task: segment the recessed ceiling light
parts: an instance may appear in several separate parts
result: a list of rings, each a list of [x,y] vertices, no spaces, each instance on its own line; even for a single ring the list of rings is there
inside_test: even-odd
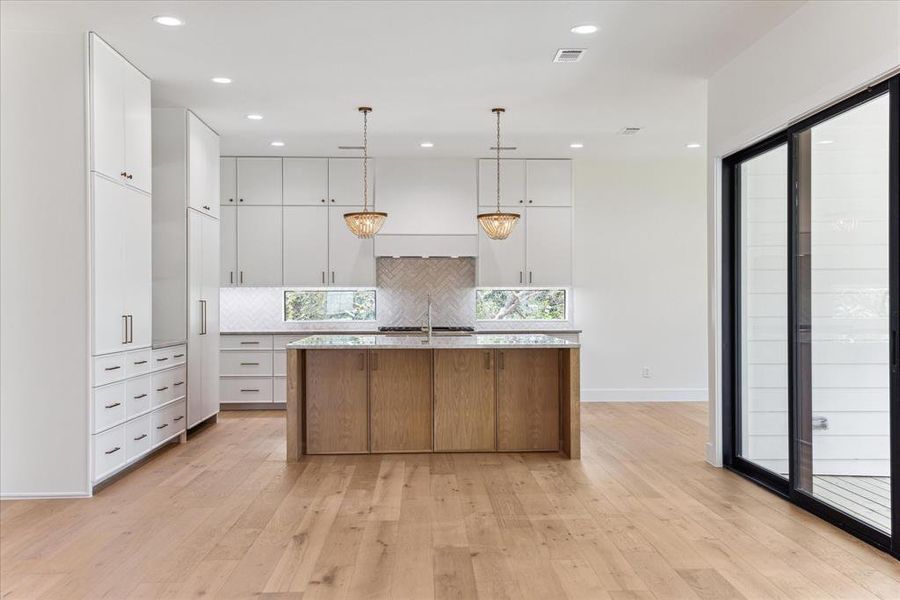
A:
[[[213,77],[211,80],[212,82],[220,84],[228,84],[232,83],[232,79],[225,77]]]
[[[153,16],[153,21],[161,25],[173,27],[182,25],[185,23],[183,21],[175,17],[171,16]]]
[[[580,34],[584,35],[596,33],[599,29],[597,26],[589,24],[581,24],[583,25],[578,25],[571,28],[572,33]]]
[[[570,146],[570,148],[579,149],[584,147],[583,143],[571,143]]]
[[[246,118],[250,120],[262,120],[264,116],[257,114],[248,114],[247,116],[246,114]]]
[[[832,140],[823,140],[816,142],[819,144],[831,144],[835,142]]]
[[[273,141],[269,144],[272,146],[277,147],[281,147],[285,146],[285,143],[282,141]]]
[[[700,148],[701,146],[701,144],[697,143],[689,143],[685,145],[685,147],[691,149]]]
[[[435,145],[431,142],[429,142],[425,141],[427,142],[422,142],[420,143],[420,147],[425,148],[431,148]]]

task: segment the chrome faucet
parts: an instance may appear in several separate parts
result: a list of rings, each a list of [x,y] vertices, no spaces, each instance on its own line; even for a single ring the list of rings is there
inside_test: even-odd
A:
[[[432,301],[431,296],[429,293],[427,296],[427,325],[428,343],[430,344],[432,341],[432,334],[433,330],[432,323]]]

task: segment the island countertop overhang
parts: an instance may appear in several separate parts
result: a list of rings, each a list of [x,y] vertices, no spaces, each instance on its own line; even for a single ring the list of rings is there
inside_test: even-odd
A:
[[[429,340],[425,335],[313,335],[289,343],[285,346],[289,350],[348,349],[503,349],[530,348],[551,348],[580,349],[580,343],[542,334],[473,334],[457,336],[434,336]]]

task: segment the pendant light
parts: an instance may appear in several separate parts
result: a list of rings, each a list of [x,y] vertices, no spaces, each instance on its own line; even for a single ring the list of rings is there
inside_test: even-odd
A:
[[[370,211],[368,207],[368,187],[367,183],[368,166],[367,137],[367,123],[368,113],[372,112],[372,107],[359,107],[358,111],[363,114],[363,188],[364,206],[362,211],[345,213],[343,216],[350,231],[359,238],[371,238],[380,230],[387,216],[386,212]]]
[[[501,199],[500,190],[500,152],[501,148],[500,127],[500,115],[505,112],[505,108],[493,108],[492,112],[496,114],[497,123],[496,128],[497,137],[496,144],[496,208],[496,212],[478,214],[477,218],[482,228],[491,239],[500,240],[507,239],[521,216],[517,213],[502,212],[500,206]]]

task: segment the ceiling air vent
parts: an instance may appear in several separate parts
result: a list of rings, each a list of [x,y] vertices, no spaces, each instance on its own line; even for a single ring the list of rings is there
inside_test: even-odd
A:
[[[640,127],[625,127],[619,131],[619,135],[635,135],[643,129]]]
[[[553,62],[558,63],[571,63],[578,62],[582,57],[586,49],[560,48],[557,52],[554,58]]]

